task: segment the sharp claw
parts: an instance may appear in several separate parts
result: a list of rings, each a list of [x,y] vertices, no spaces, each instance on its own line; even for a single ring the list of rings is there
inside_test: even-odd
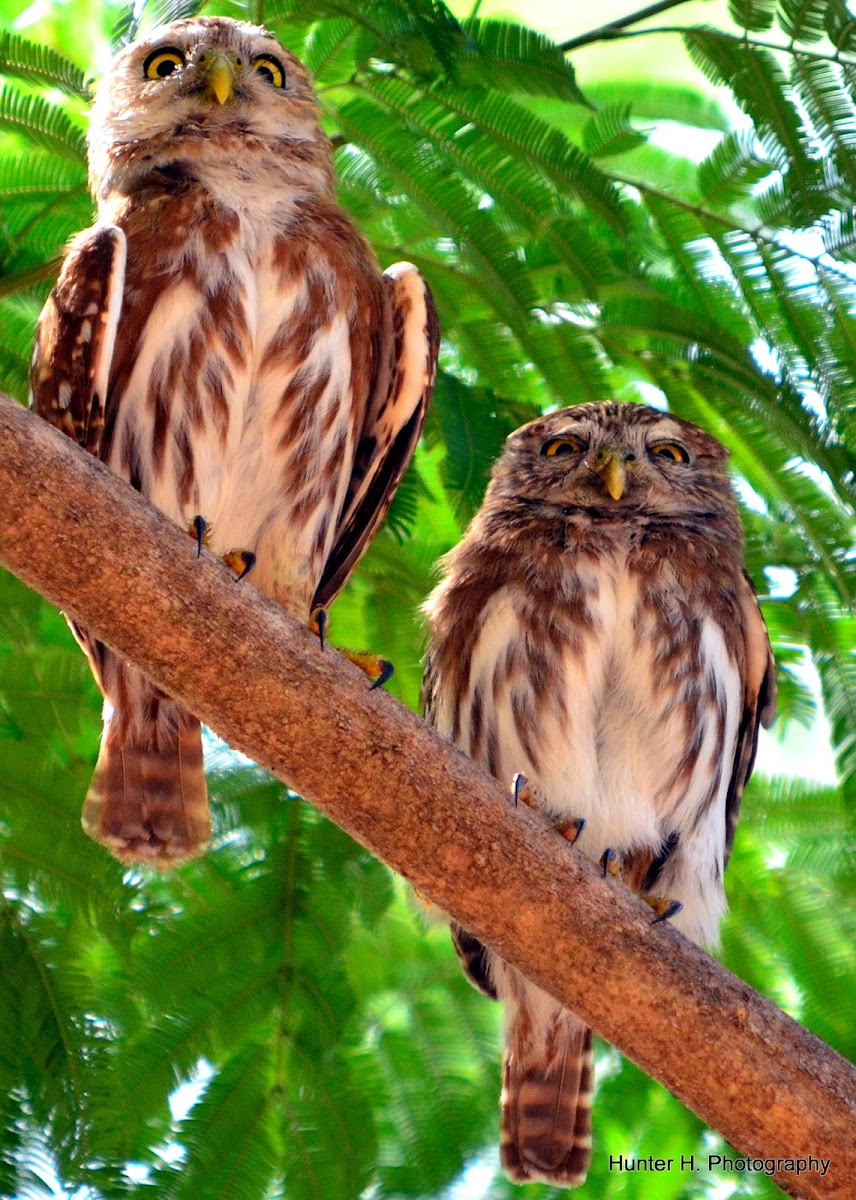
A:
[[[663,912],[655,917],[651,924],[655,925],[670,919],[678,914],[683,909],[683,905],[680,901],[672,900]]]
[[[203,546],[208,528],[208,522],[200,515],[196,515],[191,524],[191,528],[195,536],[197,547],[197,557],[201,557],[201,550]]]
[[[615,876],[620,873],[620,864],[618,856],[614,850],[609,848],[604,851],[600,861],[603,877],[611,875]]]
[[[520,772],[516,772],[512,781],[512,790],[514,807],[518,807],[521,799],[521,794],[528,785],[528,779]]]
[[[581,836],[586,825],[585,819],[580,818],[568,822],[556,824],[556,829],[569,843],[573,844],[577,842]]]
[[[394,666],[389,660],[381,659],[379,660],[381,668],[379,676],[375,681],[371,683],[369,690],[375,690],[382,687],[394,674]]]
[[[251,551],[240,548],[236,548],[221,556],[222,562],[237,574],[234,582],[239,582],[246,577],[256,563],[256,555]]]
[[[325,647],[326,633],[328,625],[328,616],[325,609],[320,608],[315,611],[312,618],[316,626],[321,650],[323,651]]]
[[[242,569],[236,578],[235,582],[239,583],[247,576],[255,564],[256,560],[256,555],[250,551],[242,551],[240,557],[244,564]]]

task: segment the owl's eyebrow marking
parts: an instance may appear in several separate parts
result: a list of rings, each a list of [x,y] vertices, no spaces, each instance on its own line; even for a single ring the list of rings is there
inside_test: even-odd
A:
[[[540,443],[552,442],[564,439],[571,439],[583,443],[588,444],[590,440],[589,436],[578,427],[575,429],[566,429],[551,433],[543,434],[539,440]]]
[[[180,161],[174,161],[158,165],[152,173],[157,175],[160,181],[177,185],[192,183],[195,179],[195,175],[188,164]]]

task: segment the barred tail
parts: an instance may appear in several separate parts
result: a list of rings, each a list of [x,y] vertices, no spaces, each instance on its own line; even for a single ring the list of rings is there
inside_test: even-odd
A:
[[[512,1019],[504,1058],[501,1127],[501,1159],[506,1174],[516,1182],[541,1181],[557,1187],[572,1187],[584,1183],[591,1156],[591,1098],[593,1078],[592,1031],[565,1010],[559,1010],[547,1035],[546,1048],[541,1038],[533,1043],[525,1011],[517,1012]]]
[[[83,829],[123,862],[140,862],[164,869],[201,854],[210,836],[208,801],[204,775],[200,721],[161,694],[140,674],[102,649],[99,676],[108,699],[101,747],[93,778],[85,799],[82,818]]]

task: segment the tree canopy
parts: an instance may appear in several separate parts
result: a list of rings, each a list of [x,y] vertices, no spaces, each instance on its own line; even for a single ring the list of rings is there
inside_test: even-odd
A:
[[[479,505],[490,465],[509,431],[549,406],[599,398],[656,402],[702,425],[729,446],[741,496],[749,560],[779,664],[781,737],[825,711],[837,783],[768,774],[751,782],[726,883],[731,909],[723,931],[723,961],[843,1053],[852,1053],[853,815],[856,804],[856,556],[856,310],[856,22],[842,0],[730,0],[731,25],[693,27],[681,35],[699,71],[697,87],[618,78],[581,88],[573,69],[585,38],[567,51],[522,24],[454,13],[434,0],[276,0],[248,5],[224,0],[205,10],[264,21],[314,72],[344,201],[385,263],[408,257],[428,276],[444,333],[439,382],[423,442],[384,527],[332,614],[336,642],[377,648],[396,662],[393,690],[415,707],[422,646],[418,607],[433,582],[433,566]],[[292,793],[211,742],[214,845],[206,858],[166,877],[123,870],[79,830],[79,808],[97,754],[98,691],[60,615],[7,574],[0,576],[0,994],[0,1195],[38,1196],[121,1197],[147,1189],[159,1197],[407,1197],[549,1195],[494,1179],[498,1061],[495,1008],[466,985],[442,928],[423,929],[402,887],[369,855]],[[0,24],[0,386],[23,401],[33,328],[68,237],[93,219],[86,185],[85,116],[91,76],[104,66],[108,46],[201,6],[186,0],[130,10],[82,0],[43,10],[36,40],[15,31],[24,5],[3,0]],[[595,1163],[584,1194],[607,1197],[694,1197],[779,1194],[764,1176],[702,1171],[636,1176],[608,1172],[609,1154],[708,1155],[723,1144],[657,1084],[602,1045],[595,1113]],[[664,129],[711,148],[704,158],[665,148]],[[629,23],[621,37],[649,36],[650,24]]]

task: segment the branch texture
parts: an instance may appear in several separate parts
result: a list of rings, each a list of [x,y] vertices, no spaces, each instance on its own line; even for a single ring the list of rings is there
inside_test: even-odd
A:
[[[392,697],[368,690],[364,676],[250,586],[236,586],[229,570],[207,551],[197,560],[192,539],[92,458],[23,408],[0,396],[0,561],[149,675],[224,738],[293,787],[445,910],[585,1020],[716,1128],[740,1153],[769,1160],[829,1159],[828,1169],[797,1173],[785,1165],[773,1176],[785,1191],[797,1197],[851,1197],[856,1171],[856,1072],[841,1057],[668,926],[651,927],[650,911],[617,882],[602,879],[597,868],[527,810],[513,810],[505,790]]]

